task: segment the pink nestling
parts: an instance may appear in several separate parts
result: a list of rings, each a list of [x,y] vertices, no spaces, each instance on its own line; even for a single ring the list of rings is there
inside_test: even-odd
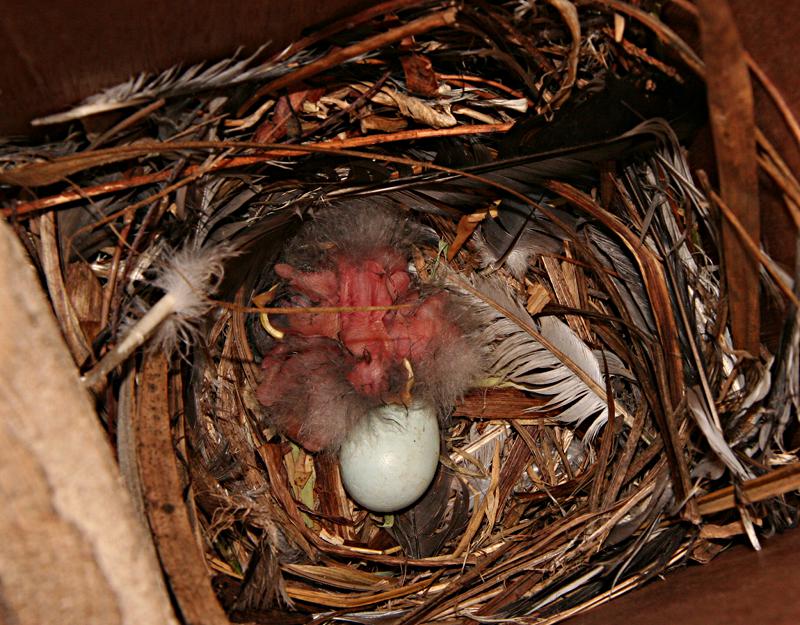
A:
[[[360,201],[350,206],[324,209],[304,225],[285,250],[284,261],[275,265],[274,272],[286,283],[288,293],[281,305],[292,307],[356,308],[372,310],[325,312],[282,315],[272,321],[285,334],[262,359],[263,376],[256,393],[272,425],[309,451],[336,450],[352,428],[370,411],[382,405],[421,401],[435,406],[441,416],[446,415],[454,403],[481,375],[484,356],[474,319],[456,295],[432,284],[422,284],[410,266],[413,247],[425,245],[425,230],[400,209]]]

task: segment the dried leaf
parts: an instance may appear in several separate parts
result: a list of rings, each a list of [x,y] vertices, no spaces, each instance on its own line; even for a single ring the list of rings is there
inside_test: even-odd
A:
[[[473,513],[466,528],[453,552],[454,556],[461,556],[469,549],[471,542],[479,530],[485,515],[488,518],[490,514],[490,503],[498,501],[496,491],[500,483],[499,467],[492,474],[488,486],[479,502],[473,506]],[[500,445],[496,442],[494,455],[497,461],[493,466],[499,465],[499,453]],[[492,506],[493,512],[496,512],[496,508]]]
[[[239,116],[265,94],[271,93],[300,82],[361,55],[411,36],[419,35],[433,29],[454,24],[459,10],[453,7],[442,11],[430,13],[410,22],[401,25],[396,28],[381,32],[367,39],[337,50],[313,62],[305,64],[288,75],[279,77],[260,88],[240,109]]]
[[[325,89],[313,89],[292,92],[288,97],[284,96],[279,99],[272,115],[268,120],[258,127],[253,137],[254,141],[262,143],[270,143],[278,141],[287,135],[291,137],[296,137],[301,133],[296,117],[297,112],[304,102],[316,102],[323,93]]]
[[[315,485],[317,497],[319,501],[319,511],[323,518],[320,522],[327,525],[329,531],[340,536],[343,540],[355,542],[359,539],[353,519],[353,506],[345,492],[341,481],[338,460],[335,456],[328,454],[316,454],[315,461],[317,479]]]
[[[287,476],[294,495],[308,510],[315,510],[314,489],[316,478],[313,458],[296,445],[292,444],[291,449],[284,457],[284,461],[287,471]],[[315,525],[309,516],[303,513],[303,520],[310,529]]]
[[[426,56],[418,54],[413,54],[401,57],[401,61],[403,68],[407,87],[410,92],[429,97],[437,95],[439,86],[438,79],[430,61]]]
[[[690,555],[691,559],[701,564],[707,564],[720,553],[725,549],[725,545],[720,543],[715,543],[705,539],[701,539],[692,547]]]
[[[401,118],[387,117],[376,115],[368,115],[360,119],[360,125],[361,131],[365,133],[371,130],[376,130],[382,132],[395,132],[406,128],[408,125],[407,121]]]
[[[457,119],[451,114],[449,104],[442,104],[437,107],[429,104],[418,98],[402,94],[385,86],[379,93],[372,97],[372,101],[381,104],[397,107],[402,115],[408,117],[421,124],[435,128],[449,128],[457,125]],[[368,87],[355,86],[362,92]]]
[[[723,525],[719,525],[707,523],[702,526],[700,532],[700,537],[704,539],[727,539],[746,533],[742,521],[736,521]],[[693,557],[696,557],[693,552]]]
[[[102,328],[103,321],[100,316],[102,308],[103,296],[103,289],[99,281],[88,264],[82,261],[77,261],[67,265],[65,284],[70,301],[73,307],[79,324],[88,342],[93,342]]]

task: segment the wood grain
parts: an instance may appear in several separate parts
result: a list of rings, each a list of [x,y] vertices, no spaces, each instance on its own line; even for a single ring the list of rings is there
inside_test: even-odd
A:
[[[737,625],[796,625],[800,620],[800,603],[797,598],[800,587],[800,560],[796,557],[800,547],[800,530],[790,530],[784,535],[777,535],[763,541],[763,552],[756,552],[741,544],[705,566],[695,566],[669,573],[665,580],[661,579],[581,615],[563,621],[563,625],[604,625],[620,623],[627,625],[709,625],[716,624]]]
[[[18,625],[57,623],[68,625],[113,625],[117,623],[143,623],[176,624],[149,538],[135,516],[129,499],[125,496],[113,458],[88,396],[81,388],[77,372],[35,274],[10,228],[0,221],[0,451],[0,583],[0,622]]]

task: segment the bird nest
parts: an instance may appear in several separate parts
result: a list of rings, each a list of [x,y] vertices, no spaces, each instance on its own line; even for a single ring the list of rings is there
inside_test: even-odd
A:
[[[5,211],[39,270],[66,340],[116,449],[124,479],[145,512],[169,583],[184,617],[255,622],[438,622],[507,621],[553,623],[616,596],[687,560],[706,562],[738,535],[757,538],[796,523],[798,472],[790,445],[798,416],[798,324],[792,281],[750,237],[739,215],[687,161],[686,145],[704,120],[703,61],[656,17],[658,2],[387,2],[310,33],[273,58],[258,53],[129,80],[45,120],[52,143],[11,141],[3,145]],[[336,453],[350,431],[381,403],[406,404],[421,396],[435,404],[442,435],[436,477],[420,499],[397,511],[376,513],[357,504],[343,487]],[[755,278],[784,333],[770,350],[757,338],[759,294],[731,287]],[[763,140],[757,158],[785,189],[798,184]]]

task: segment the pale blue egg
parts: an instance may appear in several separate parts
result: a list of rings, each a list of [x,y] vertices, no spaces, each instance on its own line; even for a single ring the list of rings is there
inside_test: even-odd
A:
[[[409,407],[395,404],[385,405],[370,412],[349,435],[341,447],[339,457],[343,484],[349,495],[364,508],[376,512],[394,512],[410,506],[424,494],[434,477],[438,463],[440,441],[438,421],[435,410],[431,405],[414,403]]]

